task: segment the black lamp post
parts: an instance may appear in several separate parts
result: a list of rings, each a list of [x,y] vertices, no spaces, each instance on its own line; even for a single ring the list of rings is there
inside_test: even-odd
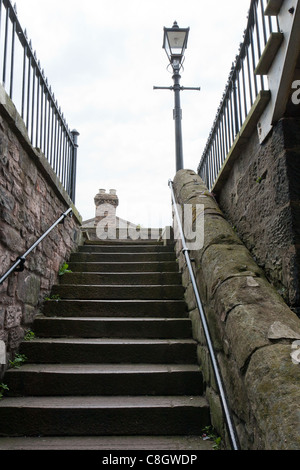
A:
[[[182,118],[182,112],[180,102],[180,90],[200,90],[200,88],[185,88],[180,86],[180,70],[183,64],[185,50],[187,47],[188,37],[190,28],[180,28],[175,20],[172,28],[168,28],[164,27],[163,47],[165,50],[173,70],[173,76],[174,86],[170,87],[154,87],[154,89],[168,89],[174,91],[174,96],[175,106],[173,116],[175,123],[175,137],[176,159],[176,171],[183,169],[183,157],[182,134],[182,128],[181,124]]]

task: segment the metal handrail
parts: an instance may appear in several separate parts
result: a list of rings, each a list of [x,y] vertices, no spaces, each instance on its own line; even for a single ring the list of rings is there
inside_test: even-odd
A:
[[[64,220],[66,216],[72,212],[72,208],[70,208],[65,212],[64,212],[50,228],[31,246],[23,255],[18,257],[16,261],[11,267],[0,279],[0,285],[3,283],[10,274],[16,271],[18,272],[22,272],[24,270],[24,266],[26,258],[36,247],[56,226]]]
[[[220,371],[220,368],[215,354],[210,332],[198,289],[189,254],[179,214],[173,188],[173,182],[169,179],[169,188],[170,186],[174,210],[177,220],[183,248],[182,251],[185,257],[191,280],[199,313],[205,337],[209,352],[216,381],[220,394],[221,402],[230,439],[233,450],[240,450],[240,446],[234,422],[232,417]]]
[[[28,136],[33,147],[40,149],[43,153],[73,202],[75,202],[75,181],[77,150],[77,141],[78,131],[70,130],[53,92],[30,41],[27,36],[26,28],[24,32],[17,16],[16,6],[13,6],[10,0],[0,0],[0,63],[1,83],[23,119],[28,132]]]

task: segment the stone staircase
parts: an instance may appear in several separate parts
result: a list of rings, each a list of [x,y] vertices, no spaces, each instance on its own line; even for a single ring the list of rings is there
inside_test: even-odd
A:
[[[211,449],[212,443],[201,439],[201,430],[210,423],[209,409],[203,394],[202,378],[196,355],[196,344],[192,338],[191,323],[187,316],[183,289],[173,248],[146,240],[142,242],[90,242],[71,255],[69,266],[73,273],[65,273],[60,280],[60,284],[53,287],[52,295],[60,299],[45,302],[44,315],[37,317],[33,326],[35,339],[21,343],[20,353],[27,357],[26,363],[18,369],[10,369],[3,380],[9,386],[9,395],[0,400],[0,449],[187,449],[198,450]]]

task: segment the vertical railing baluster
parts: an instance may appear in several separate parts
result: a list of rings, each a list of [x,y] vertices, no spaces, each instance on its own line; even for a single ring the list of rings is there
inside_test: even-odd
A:
[[[34,111],[35,107],[35,70],[33,65],[33,70],[32,89],[32,93],[31,112],[31,142],[33,145],[34,135],[34,119],[35,115]]]
[[[25,106],[25,98],[26,80],[26,66],[27,52],[27,48],[25,45],[23,55],[23,63],[22,78],[22,82],[21,101],[21,116],[24,121],[25,110],[24,108]]]
[[[51,166],[50,148],[50,136],[51,118],[51,97],[49,93],[48,98],[48,110],[47,129],[47,144],[46,153],[46,157],[50,164]]]
[[[44,129],[43,148],[43,152],[47,159],[48,159],[47,150],[47,143],[48,137],[47,139],[48,133],[47,134],[48,128],[48,118],[47,120],[48,114],[48,108],[49,104],[48,99],[48,94],[47,87],[45,87],[45,91],[44,98],[45,96],[44,105]]]
[[[37,71],[37,95],[36,114],[36,134],[35,145],[38,149],[39,145],[39,138],[40,120],[40,78],[38,70]]]
[[[255,54],[255,49],[253,37],[253,34],[251,34],[251,42],[252,60],[252,76],[254,80],[255,93],[256,97],[258,93],[258,89],[257,78],[255,72],[256,65]],[[254,29],[253,32],[254,34]]]
[[[55,105],[51,106],[52,111],[51,122],[51,127],[50,144],[50,163],[53,169],[54,165],[54,154],[53,141],[54,129],[54,125],[55,113],[54,106]]]
[[[264,13],[265,9],[263,0],[260,0],[261,10],[262,24],[263,28],[264,46],[266,46],[268,40],[267,27],[266,19]]]
[[[15,21],[12,21],[12,30],[11,49],[11,61],[10,80],[10,90],[9,95],[11,99],[13,98],[13,94],[14,78],[14,64],[15,44],[15,39],[16,29],[16,25]]]
[[[231,144],[232,144],[235,138],[235,118],[234,114],[233,95],[234,94],[232,80],[231,82],[230,99],[230,115],[231,125],[232,139]]]
[[[256,26],[257,46],[258,58],[257,62],[258,62],[260,57],[261,57],[262,52],[260,36],[260,32],[258,16],[258,2],[255,6],[254,11],[254,21]],[[262,74],[261,76],[260,74],[261,89],[264,89],[263,78]],[[262,21],[264,25],[264,11],[263,13],[263,17]],[[264,47],[267,41],[265,37],[265,42]]]
[[[222,168],[223,164],[223,158],[225,154],[225,142],[224,125],[224,116],[222,111],[222,118],[220,122],[221,124],[220,128],[221,136],[221,153],[220,168]]]
[[[54,107],[53,121],[53,125],[54,129],[52,136],[53,140],[52,139],[53,158],[53,168],[54,170],[56,174],[57,172],[57,151],[56,147],[57,137],[57,122],[56,111]]]
[[[244,61],[242,61],[241,64],[242,75],[243,91],[244,109],[245,117],[245,119],[248,113],[247,102],[246,87],[245,78]]]
[[[0,37],[1,39],[2,29],[2,6],[3,0],[0,0]]]
[[[27,107],[26,112],[27,110],[26,125],[26,126],[29,131],[29,122],[30,104],[30,90],[31,64],[31,58],[29,54],[28,61],[28,67],[27,86]]]
[[[54,169],[55,160],[54,157],[53,138],[54,136],[54,124],[55,126],[54,119],[54,106],[52,102],[51,104],[51,114],[50,118],[51,122],[51,128],[50,137],[49,154],[51,167]]]
[[[2,81],[5,88],[6,82],[6,77],[7,59],[8,39],[8,24],[9,14],[10,8],[8,7],[6,11],[5,27],[4,38],[4,43],[3,62],[3,68]]]
[[[41,79],[40,88],[41,93],[40,110],[40,128],[39,132],[40,136],[39,147],[41,150],[42,152],[43,144],[43,127],[44,109],[44,91],[42,81]]]
[[[239,119],[239,130],[242,126],[243,121],[242,112],[242,102],[241,98],[240,81],[240,77],[239,70],[237,70],[236,80],[237,98],[237,103]]]
[[[252,82],[252,78],[250,66],[249,50],[250,44],[248,44],[246,50],[247,48],[247,67],[248,75],[249,93],[250,103],[250,107],[252,106],[254,102],[253,97]]]
[[[59,152],[58,150],[59,158],[59,177],[62,182],[62,125],[60,125],[59,128]]]

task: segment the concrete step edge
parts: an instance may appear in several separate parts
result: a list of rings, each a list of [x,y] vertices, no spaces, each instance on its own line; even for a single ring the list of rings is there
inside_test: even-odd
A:
[[[144,450],[177,450],[195,450],[213,450],[214,441],[204,440],[200,437],[186,436],[102,436],[88,437],[84,436],[74,437],[61,437],[47,437],[5,438],[0,439],[0,450],[101,450],[105,451],[110,450],[135,450],[133,451]]]
[[[87,396],[79,397],[75,396],[67,397],[56,396],[44,397],[9,397],[5,398],[0,401],[0,410],[7,407],[12,408],[34,409],[38,408],[43,409],[81,409],[85,408],[90,410],[102,408],[115,410],[125,408],[129,409],[146,408],[181,408],[190,407],[195,408],[204,407],[208,407],[208,401],[202,396],[144,396],[125,396],[119,395],[117,396]]]
[[[127,374],[148,374],[157,373],[172,374],[188,372],[195,372],[197,375],[201,371],[200,366],[196,364],[145,364],[141,363],[135,364],[100,364],[102,363],[90,364],[86,363],[82,364],[78,363],[58,364],[38,364],[32,363],[23,365],[17,369],[8,369],[7,374],[12,375],[25,374],[29,372],[41,373],[45,372],[49,374],[53,373],[58,374],[109,374],[109,375],[122,373]]]

